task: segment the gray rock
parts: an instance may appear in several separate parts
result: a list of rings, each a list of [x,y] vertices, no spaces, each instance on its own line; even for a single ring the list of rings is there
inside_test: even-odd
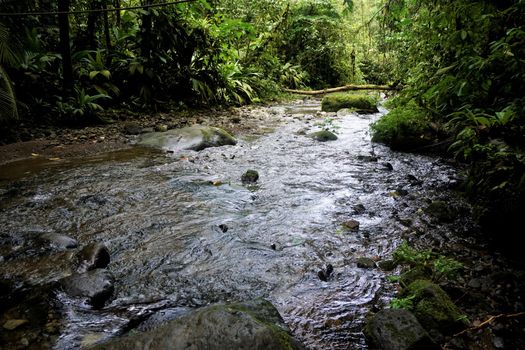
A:
[[[199,151],[209,147],[214,147],[228,145],[234,145],[237,143],[236,139],[225,131],[219,128],[204,126],[194,126],[184,128],[171,130],[164,132],[154,132],[143,135],[138,143],[140,145],[163,149],[168,151],[191,150]]]
[[[357,267],[362,268],[371,269],[376,267],[375,261],[370,258],[365,257],[361,257],[357,259]]]
[[[72,275],[61,280],[61,284],[64,290],[71,296],[87,298],[89,303],[95,308],[99,308],[103,306],[106,301],[110,298],[114,290],[114,280],[112,275],[109,271],[102,269],[96,269],[84,273]]]
[[[406,310],[400,309],[386,309],[380,311],[367,321],[363,331],[365,335],[369,349],[374,350],[427,350],[440,349],[437,345],[433,343],[428,334],[413,314]]]
[[[244,349],[249,350],[262,349],[304,349],[301,345],[290,336],[289,332],[276,309],[268,301],[256,300],[251,302],[239,304],[213,305],[199,309],[150,331],[141,333],[137,333],[124,337],[114,339],[107,343],[98,345],[93,349],[132,350],[148,350],[189,349],[202,350]]]
[[[77,271],[80,273],[99,268],[103,268],[107,267],[110,261],[110,255],[108,250],[106,246],[102,243],[91,243],[83,248],[77,255]]]
[[[360,226],[360,224],[358,221],[354,220],[349,220],[342,223],[343,228],[344,228],[350,231],[358,231]]]
[[[124,133],[130,135],[137,135],[141,133],[142,131],[142,127],[137,123],[128,123],[128,124],[124,126]]]
[[[70,249],[75,248],[79,245],[78,244],[76,240],[68,236],[60,234],[52,233],[47,233],[40,236],[40,240],[54,247],[61,249]]]
[[[309,137],[320,142],[333,141],[338,139],[336,135],[333,133],[329,131],[325,130],[321,130],[321,131],[314,132],[307,135]]]
[[[383,260],[378,262],[377,264],[381,270],[386,271],[391,271],[395,269],[397,265],[395,261],[391,259],[386,259],[388,260]]]

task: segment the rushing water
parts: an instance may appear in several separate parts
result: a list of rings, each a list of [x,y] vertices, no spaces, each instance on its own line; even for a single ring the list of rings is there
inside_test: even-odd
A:
[[[153,314],[152,319],[175,317],[188,309],[220,301],[237,301],[263,297],[273,302],[297,338],[313,349],[366,348],[361,330],[366,313],[373,307],[385,305],[393,294],[393,286],[387,282],[388,272],[357,267],[356,261],[360,256],[386,260],[407,231],[407,218],[416,217],[425,222],[421,209],[431,199],[443,196],[456,176],[454,170],[438,160],[418,155],[396,153],[370,142],[369,124],[383,114],[363,115],[341,113],[330,122],[315,114],[320,110],[317,101],[268,108],[271,131],[261,135],[241,135],[237,145],[171,154],[138,149],[96,159],[80,161],[61,168],[51,168],[17,182],[4,181],[1,188],[4,194],[15,185],[21,189],[1,206],[0,231],[3,235],[57,232],[76,238],[82,246],[90,242],[105,242],[111,253],[110,269],[117,279],[114,299],[102,310],[94,311],[59,294],[64,306],[64,325],[56,349],[67,349],[111,336],[129,327],[130,320]],[[313,132],[323,123],[337,127],[338,140],[322,143],[304,136],[305,128]],[[248,169],[258,170],[260,178],[256,185],[242,186],[241,175]],[[347,231],[340,225],[350,219],[360,221],[359,232]],[[335,270],[327,281],[320,280],[317,273],[332,264]]]

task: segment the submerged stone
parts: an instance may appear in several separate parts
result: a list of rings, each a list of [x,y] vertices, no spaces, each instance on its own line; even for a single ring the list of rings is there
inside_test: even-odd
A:
[[[65,291],[71,296],[87,298],[89,303],[95,308],[99,308],[103,306],[106,301],[110,298],[114,290],[114,281],[113,276],[109,271],[102,269],[95,269],[85,273],[72,275],[62,280],[61,283]]]
[[[243,184],[248,184],[257,182],[259,178],[259,175],[257,171],[253,170],[248,170],[242,175],[241,180]]]
[[[190,150],[199,151],[209,147],[215,147],[227,145],[235,145],[237,142],[235,138],[222,129],[214,127],[196,125],[179,129],[174,129],[163,132],[154,132],[143,135],[138,143],[140,145],[163,149],[172,152],[180,150]]]
[[[77,268],[78,272],[83,272],[99,268],[106,268],[110,261],[110,255],[108,250],[106,246],[102,243],[91,243],[82,249],[77,255]]]
[[[213,305],[199,309],[147,332],[136,333],[95,346],[94,349],[131,350],[160,350],[179,349],[212,350],[235,349],[256,350],[277,349],[290,350],[305,348],[293,338],[276,309],[270,302],[260,299],[246,303]]]
[[[344,228],[350,231],[358,231],[360,226],[360,224],[358,221],[354,220],[348,220],[348,221],[342,223],[343,228]]]
[[[376,267],[376,264],[374,260],[370,258],[365,257],[361,257],[357,259],[357,267],[362,268],[371,269]]]
[[[60,234],[52,233],[48,233],[44,234],[39,237],[41,241],[47,243],[52,246],[61,249],[70,249],[75,248],[79,245],[78,244],[76,240],[68,236]]]
[[[406,310],[400,309],[386,309],[380,311],[368,320],[363,330],[369,349],[374,350],[427,350],[440,349],[432,340],[413,314]]]
[[[314,132],[307,135],[309,137],[320,142],[333,141],[338,139],[336,135],[333,133],[329,131],[325,130],[321,130],[321,131]]]

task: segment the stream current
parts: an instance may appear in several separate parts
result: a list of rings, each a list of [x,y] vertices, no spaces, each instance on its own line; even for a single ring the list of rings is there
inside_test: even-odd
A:
[[[296,338],[312,349],[330,349],[367,348],[361,332],[365,316],[371,308],[386,306],[396,291],[387,278],[393,272],[357,267],[357,258],[366,257],[378,261],[390,258],[393,251],[410,232],[417,231],[424,237],[431,226],[431,238],[438,246],[454,235],[452,228],[435,228],[421,209],[434,199],[454,200],[448,188],[457,181],[456,171],[438,158],[394,152],[370,141],[369,125],[386,112],[364,115],[340,112],[329,120],[320,110],[319,101],[306,100],[299,103],[265,108],[267,128],[264,133],[239,135],[238,145],[166,154],[162,152],[137,148],[47,169],[17,181],[21,191],[1,208],[0,233],[26,235],[57,232],[74,237],[81,246],[91,242],[103,242],[112,254],[109,269],[115,276],[115,294],[102,310],[93,310],[61,294],[57,296],[63,306],[63,325],[55,349],[66,349],[82,347],[138,326],[131,320],[146,319],[137,328],[147,329],[164,320],[176,317],[190,309],[216,302],[241,301],[262,297],[275,305]],[[318,130],[323,126],[335,130],[339,140],[320,143],[303,134]],[[242,185],[240,176],[248,169],[259,171],[259,181],[253,185]],[[317,274],[330,263],[334,270],[327,281],[322,281]],[[346,230],[341,224],[354,219],[360,223],[359,231]],[[3,194],[14,182],[6,180],[0,183]]]

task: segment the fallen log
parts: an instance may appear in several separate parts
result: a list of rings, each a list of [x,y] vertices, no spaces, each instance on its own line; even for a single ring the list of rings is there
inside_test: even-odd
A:
[[[377,85],[370,84],[366,85],[347,85],[339,87],[323,89],[324,90],[297,90],[284,88],[283,91],[291,93],[307,95],[318,95],[337,92],[353,90],[399,90],[399,87],[390,86],[386,85]]]

